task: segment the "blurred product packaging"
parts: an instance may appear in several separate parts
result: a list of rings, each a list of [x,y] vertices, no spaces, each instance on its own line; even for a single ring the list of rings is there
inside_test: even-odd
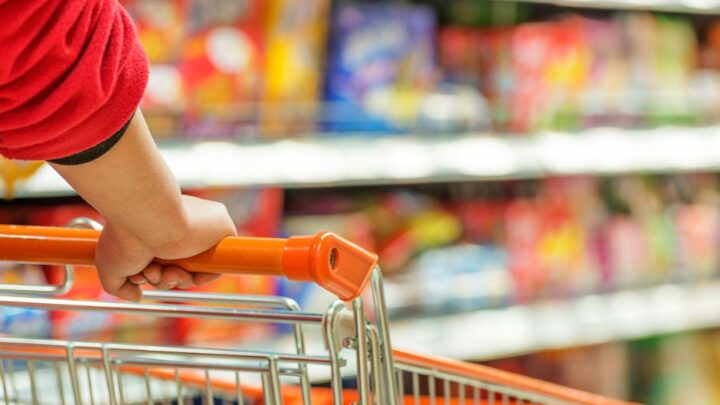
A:
[[[252,136],[256,131],[257,103],[262,86],[264,22],[265,2],[257,0],[124,0],[125,6],[136,21],[139,37],[151,62],[151,76],[142,106],[155,137],[224,138]]]
[[[425,7],[393,4],[358,4],[338,6],[332,18],[325,87],[326,109],[323,115],[325,130],[331,132],[396,132],[408,127],[416,121],[422,100],[432,83],[434,70],[435,17],[431,9]]]
[[[574,131],[595,126],[643,127],[671,124],[691,125],[702,122],[717,109],[708,104],[716,98],[717,77],[697,68],[698,44],[690,21],[684,18],[642,13],[624,13],[608,18],[588,18],[571,15],[548,21],[521,23],[513,26],[483,27],[449,26],[441,28],[438,36],[439,64],[445,80],[470,85],[480,90],[490,103],[493,128],[501,132],[524,133],[546,130]],[[700,91],[698,82],[710,86]]]
[[[33,337],[37,338],[48,337],[51,329],[50,316],[48,311],[29,308],[0,307],[0,335],[6,334],[21,337]],[[46,284],[46,279],[41,267],[36,265],[27,265],[4,262],[0,261],[0,284],[32,285],[35,284]]]
[[[150,62],[150,77],[141,106],[146,120],[156,138],[177,137],[182,131],[182,121],[187,104],[187,96],[185,82],[178,68],[178,62],[181,56],[188,10],[186,0],[123,0],[122,2],[135,21],[139,38]]]
[[[615,178],[573,177],[551,178],[541,180],[466,185],[467,196],[451,196],[413,189],[362,191],[350,195],[329,191],[322,194],[322,202],[291,193],[283,228],[286,234],[311,234],[321,230],[330,230],[357,241],[363,246],[379,253],[381,266],[386,276],[391,310],[394,315],[454,312],[548,299],[561,299],[612,291],[639,289],[671,282],[699,282],[717,275],[720,258],[715,247],[720,239],[720,196],[717,191],[718,177],[709,173],[677,176],[626,176]]]
[[[266,0],[268,10],[265,31],[266,48],[264,86],[260,107],[260,131],[265,136],[273,137],[297,134],[305,134],[315,131],[322,110],[321,95],[328,25],[330,17],[330,0]]]
[[[263,29],[265,2],[258,0],[188,0],[188,19],[179,67],[187,89],[187,104],[185,127],[185,136],[192,138],[217,138],[250,136],[253,132],[257,115],[257,102],[262,83]]]

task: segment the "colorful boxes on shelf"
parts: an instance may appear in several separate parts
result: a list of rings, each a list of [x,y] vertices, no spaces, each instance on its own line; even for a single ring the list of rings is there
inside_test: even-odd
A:
[[[357,191],[358,195],[327,192],[323,194],[323,205],[290,195],[291,213],[284,222],[287,233],[311,233],[328,228],[359,241],[380,254],[380,264],[387,276],[396,313],[420,312],[425,313],[484,308],[548,298],[568,298],[593,293],[640,288],[671,282],[693,282],[718,276],[720,257],[713,248],[720,239],[720,208],[716,205],[718,177],[713,175],[686,175],[671,177],[646,177],[628,176],[610,179],[586,178],[581,177],[463,185],[461,193],[448,197],[444,193],[424,192],[420,189],[396,191]],[[434,281],[443,278],[442,288]]]
[[[300,2],[296,0],[211,0],[125,0],[124,4],[137,23],[139,37],[151,62],[150,80],[142,106],[153,133],[157,138],[224,139],[249,139],[264,134],[268,136],[285,136],[314,130],[321,105],[319,101],[330,1]]]
[[[588,127],[609,125],[631,127],[715,122],[720,115],[720,77],[714,55],[713,29],[708,29],[708,41],[698,42],[694,26],[688,18],[634,12],[593,19],[575,15],[495,26],[484,15],[469,19],[486,25],[436,26],[437,9],[407,4],[341,3],[331,12],[330,0],[211,0],[123,0],[138,26],[138,33],[151,62],[151,78],[142,107],[156,137],[203,139],[241,139],[317,133],[367,132],[376,133],[412,132],[426,134],[491,130],[503,133],[530,133],[542,130],[573,131]]]

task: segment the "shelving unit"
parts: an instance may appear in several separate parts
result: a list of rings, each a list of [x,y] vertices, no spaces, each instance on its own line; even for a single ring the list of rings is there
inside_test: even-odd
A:
[[[289,188],[366,185],[388,185],[421,182],[445,182],[531,178],[560,175],[610,175],[630,173],[677,173],[720,170],[720,127],[690,128],[666,127],[651,130],[594,129],[575,134],[546,132],[531,136],[496,136],[481,134],[451,137],[399,137],[367,139],[357,136],[325,137],[257,143],[209,142],[163,145],[161,151],[184,188],[236,186],[277,186]],[[18,187],[17,197],[25,198],[74,195],[72,190],[50,167],[43,167],[35,177]]]
[[[423,353],[475,361],[486,361],[546,350],[584,346],[715,327],[720,326],[720,281],[707,281],[696,284],[670,284],[642,289],[584,296],[568,300],[548,301],[499,309],[490,309],[459,314],[392,320],[390,327],[393,346]],[[288,335],[275,340],[259,342],[250,346],[256,350],[293,351],[292,337]],[[322,339],[318,331],[308,331],[308,352],[322,352]]]
[[[359,136],[325,137],[252,143],[212,142],[161,145],[162,153],[184,188],[236,186],[278,186],[286,188],[367,185],[393,185],[420,182],[443,182],[535,178],[559,175],[612,175],[634,173],[677,173],[720,170],[720,126],[699,128],[668,127],[644,130],[598,128],[574,134],[550,132],[527,136],[477,134],[428,138],[405,136],[369,139]],[[460,314],[393,321],[392,327],[394,342],[398,346],[429,353],[465,359],[486,360],[537,351],[623,340],[666,333],[720,326],[720,280],[694,286],[671,284],[641,290],[586,296],[567,301],[548,302]],[[18,197],[27,198],[74,195],[69,186],[47,166],[30,181],[19,187]],[[275,349],[288,343],[282,339],[269,344]]]
[[[590,295],[567,301],[546,302],[464,314],[413,319],[391,322],[393,345],[426,353],[473,360],[487,360],[544,350],[582,346],[720,326],[720,282],[714,281],[691,285],[669,284],[651,288],[600,295]]]

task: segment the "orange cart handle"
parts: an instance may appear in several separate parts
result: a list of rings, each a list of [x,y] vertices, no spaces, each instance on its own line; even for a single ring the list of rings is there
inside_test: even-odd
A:
[[[190,258],[170,261],[157,259],[162,264],[174,264],[189,271],[216,273],[228,273],[283,276],[296,281],[313,281],[341,299],[350,300],[359,296],[377,262],[377,256],[327,231],[313,236],[297,236],[284,239],[274,238],[226,237],[213,248]],[[10,261],[28,263],[72,265],[93,265],[99,231],[86,229],[5,225],[0,225],[0,261]]]

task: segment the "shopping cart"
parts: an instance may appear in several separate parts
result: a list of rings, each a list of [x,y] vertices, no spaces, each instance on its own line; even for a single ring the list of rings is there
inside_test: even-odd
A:
[[[624,404],[619,401],[477,365],[391,349],[382,280],[376,256],[332,234],[280,239],[229,237],[205,253],[175,263],[191,271],[273,275],[315,282],[339,298],[325,313],[303,313],[294,301],[282,297],[197,293],[177,291],[146,291],[142,303],[86,301],[58,297],[72,288],[72,265],[92,265],[99,229],[87,220],[74,221],[75,228],[0,226],[0,261],[67,265],[65,281],[62,285],[0,285],[0,306],[70,311],[96,311],[166,318],[204,318],[291,325],[292,351],[260,351],[229,348],[174,346],[93,341],[75,341],[0,335],[0,404],[306,404],[337,405],[351,404],[423,405],[538,404]],[[323,341],[323,353],[309,353],[306,349],[306,331],[312,328]]]

